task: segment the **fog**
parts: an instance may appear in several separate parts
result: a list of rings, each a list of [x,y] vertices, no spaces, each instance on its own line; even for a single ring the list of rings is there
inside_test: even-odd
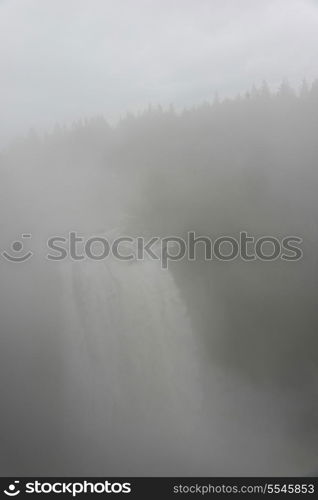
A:
[[[256,9],[255,2],[245,1],[242,13],[235,2],[184,2],[180,3],[136,2],[137,8],[126,5],[123,14],[113,2],[68,2],[49,2],[4,0],[0,3],[3,92],[2,148],[0,155],[0,198],[1,228],[0,285],[1,475],[24,476],[158,476],[309,475],[317,473],[318,432],[317,301],[317,168],[318,82],[314,79],[312,59],[318,45],[313,27],[318,13],[315,1],[269,2]],[[167,268],[148,253],[141,259],[134,244],[136,238],[187,238],[190,231],[202,238],[239,237],[243,231],[256,238],[299,238],[300,258],[292,258],[291,248],[272,259],[266,258],[273,250],[264,247],[265,258],[206,259],[202,242],[197,245],[195,258],[170,258]],[[106,239],[111,243],[125,236],[120,248],[127,259],[110,254],[101,259],[98,245],[88,254],[85,242],[90,238]],[[290,13],[279,49],[272,54],[285,13]],[[75,255],[70,249],[70,232],[81,238]],[[289,44],[296,25],[302,30],[302,42]],[[108,27],[97,13],[110,16]],[[26,47],[26,60],[21,64],[22,47]],[[110,64],[101,66],[101,53]],[[175,47],[184,36],[188,44]],[[143,45],[150,36],[151,50]],[[58,237],[55,248],[47,242]],[[69,23],[75,14],[69,37]],[[139,18],[142,30],[133,22]]]
[[[72,124],[73,120],[102,113],[115,123],[128,110],[132,112],[140,111],[151,103],[166,106],[172,103],[179,108],[196,105],[204,100],[211,100],[218,91],[222,97],[228,97],[247,90],[252,84],[261,85],[263,78],[276,89],[285,77],[295,86],[299,86],[304,76],[310,81],[316,78],[318,8],[316,0],[269,0],[265,2],[225,0],[177,0],[173,1],[139,0],[130,3],[124,0],[57,0],[44,2],[40,0],[1,0],[0,5],[1,113],[0,144],[5,143],[14,135],[23,133],[31,127],[43,130],[54,127],[56,122]]]

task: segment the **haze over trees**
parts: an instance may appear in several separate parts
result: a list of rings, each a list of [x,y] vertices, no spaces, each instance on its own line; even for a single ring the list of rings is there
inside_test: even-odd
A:
[[[180,448],[175,444],[170,473],[199,474],[189,457],[196,438],[203,449],[199,458],[202,474],[311,474],[317,454],[318,390],[317,346],[318,316],[317,234],[318,80],[309,86],[305,81],[297,92],[284,81],[276,92],[265,84],[233,99],[215,100],[183,111],[153,105],[138,115],[128,115],[112,128],[102,116],[82,120],[70,126],[59,126],[42,136],[35,131],[2,150],[0,160],[1,249],[5,249],[23,233],[31,233],[35,257],[21,266],[1,261],[0,310],[3,331],[0,376],[10,386],[4,401],[4,423],[15,420],[14,429],[4,436],[2,466],[9,474],[37,474],[41,463],[43,474],[88,474],[90,460],[98,473],[106,462],[114,474],[126,474],[119,465],[124,456],[127,473],[169,473],[162,465],[166,453],[159,446],[158,427],[165,436],[173,417],[178,422],[186,421],[184,406],[167,417],[154,419],[156,395],[149,396],[143,382],[134,384],[138,401],[151,399],[155,405],[147,425],[148,441],[134,469],[129,469],[132,453],[129,447],[129,416],[136,422],[141,405],[122,404],[128,417],[120,419],[120,402],[113,403],[117,417],[116,437],[125,436],[120,444],[104,439],[95,454],[94,448],[103,430],[104,405],[99,400],[104,393],[103,377],[96,379],[92,375],[103,360],[95,357],[96,344],[106,329],[107,318],[113,310],[111,279],[124,285],[126,275],[111,264],[103,281],[103,273],[77,263],[51,263],[42,258],[47,237],[75,231],[88,236],[110,233],[114,228],[118,235],[185,236],[190,231],[215,238],[223,235],[238,236],[242,230],[256,237],[267,235],[274,237],[301,236],[303,256],[299,261],[205,261],[202,248],[194,261],[171,262],[168,271],[154,270],[127,271],[126,302],[118,307],[125,311],[134,292],[148,298],[140,345],[132,355],[152,383],[158,375],[158,395],[166,375],[153,372],[145,360],[149,356],[160,365],[159,347],[146,341],[153,330],[169,344],[169,329],[160,319],[161,292],[169,305],[169,326],[173,321],[173,299],[178,311],[172,332],[181,328],[192,333],[185,335],[186,355],[179,354],[184,338],[174,336],[168,356],[161,353],[163,366],[172,366],[174,358],[179,371],[169,373],[177,395],[183,389],[196,407],[185,427],[192,435]],[[98,425],[89,411],[77,425],[76,444],[72,443],[72,427],[65,414],[72,420],[72,393],[77,415],[86,404],[96,412]],[[111,356],[123,379],[135,373],[116,350]],[[66,398],[65,386],[70,375],[67,357],[78,353],[74,378]],[[67,349],[64,337],[76,323],[86,354],[77,350],[76,336],[69,337]],[[193,362],[196,382],[191,386],[187,373],[182,389],[182,370]],[[132,314],[132,330],[137,332],[144,312],[138,301],[139,316]],[[244,445],[248,452],[241,464],[236,463]],[[97,435],[83,429],[94,420]],[[75,385],[83,363],[83,386]],[[148,278],[157,284],[150,292],[145,283]],[[43,443],[50,450],[42,463]],[[114,428],[107,424],[104,436],[109,437]],[[18,460],[11,448],[20,449]],[[103,293],[102,306],[95,297]],[[89,324],[80,314],[85,309]],[[7,361],[15,356],[16,367]],[[222,411],[228,415],[222,424]],[[136,427],[138,439],[143,431]]]

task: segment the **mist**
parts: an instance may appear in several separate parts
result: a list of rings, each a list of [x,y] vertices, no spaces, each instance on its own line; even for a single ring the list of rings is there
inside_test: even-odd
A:
[[[313,1],[269,2],[260,7],[263,23],[254,2],[244,1],[241,14],[233,1],[196,4],[190,1],[174,4],[138,1],[136,9],[126,5],[123,15],[112,2],[70,2],[63,12],[62,3],[5,0],[0,3],[1,51],[3,77],[0,170],[1,255],[0,260],[0,328],[1,431],[0,470],[2,476],[300,476],[317,472],[318,433],[317,300],[317,166],[318,85],[312,61],[317,47],[316,33],[317,5]],[[263,237],[280,242],[288,237],[297,238],[300,258],[293,258],[292,248],[271,258],[272,248],[265,245],[263,258],[228,257],[206,259],[204,242],[197,243],[195,258],[176,258],[172,250],[167,268],[149,253],[139,259],[135,238],[185,239],[192,230],[198,238],[239,238],[243,231],[256,240]],[[120,238],[120,256],[103,255],[105,240],[111,244]],[[289,63],[295,27],[303,31],[303,40],[296,44],[294,61]],[[286,11],[289,15],[280,49],[273,53]],[[79,238],[76,248],[70,242],[70,233]],[[9,27],[19,29],[19,36],[11,37]],[[21,57],[23,45],[27,54],[23,65]],[[140,33],[133,21],[143,24]]]

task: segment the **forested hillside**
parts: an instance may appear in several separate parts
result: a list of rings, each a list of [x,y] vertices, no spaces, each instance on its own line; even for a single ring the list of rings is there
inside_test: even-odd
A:
[[[51,430],[48,446],[54,441],[63,447],[61,416],[70,403],[65,403],[65,390],[70,372],[77,381],[77,372],[70,367],[65,352],[79,354],[74,366],[85,365],[90,383],[94,384],[95,369],[102,370],[103,360],[95,357],[96,345],[114,322],[107,319],[113,314],[126,319],[135,334],[143,324],[138,346],[146,345],[138,366],[138,349],[132,364],[126,349],[128,375],[145,368],[145,377],[155,377],[147,356],[157,343],[142,341],[154,333],[159,339],[162,308],[167,312],[171,324],[174,309],[184,311],[175,315],[173,328],[162,322],[163,343],[170,355],[162,360],[162,366],[172,367],[177,341],[175,336],[169,352],[169,334],[187,326],[186,346],[192,334],[197,347],[196,355],[188,351],[176,372],[179,385],[182,367],[188,358],[201,368],[195,391],[202,391],[201,417],[213,436],[221,434],[224,441],[219,461],[214,456],[218,475],[228,471],[239,473],[253,470],[272,474],[269,457],[277,444],[277,427],[285,442],[278,460],[282,464],[291,450],[290,468],[276,465],[281,473],[309,473],[317,448],[318,315],[317,310],[318,277],[317,273],[318,103],[318,80],[296,91],[285,82],[275,91],[263,85],[233,99],[215,99],[190,109],[178,110],[153,106],[137,115],[128,115],[112,127],[103,116],[80,120],[72,125],[59,125],[44,135],[34,131],[2,150],[0,160],[1,248],[6,249],[25,232],[33,236],[27,244],[36,253],[30,261],[20,264],[8,263],[2,256],[0,293],[2,325],[5,331],[1,356],[1,379],[11,378],[12,393],[5,402],[5,422],[11,419],[10,406],[15,410],[19,438],[29,450],[28,435],[23,427],[25,418],[33,433],[37,420],[46,419]],[[186,237],[189,231],[213,238],[227,236],[238,237],[243,230],[253,237],[269,236],[281,239],[288,236],[302,237],[302,258],[298,260],[244,260],[238,257],[231,261],[207,260],[201,245],[195,259],[170,262],[168,271],[141,264],[140,274],[133,268],[127,268],[127,284],[124,272],[112,262],[106,270],[99,271],[76,262],[49,262],[45,259],[46,239],[54,235],[64,236],[71,231],[88,236],[111,234],[151,237]],[[252,448],[241,471],[230,460],[239,450],[240,421],[245,434],[249,428],[257,449],[256,436],[268,444],[266,459]],[[235,427],[220,426],[213,431],[214,413],[219,404],[230,415]],[[77,444],[68,460],[70,474],[87,473],[86,460],[77,461]],[[103,371],[95,385],[99,431],[103,426],[103,406],[98,398],[103,391]],[[111,357],[106,342],[105,359],[111,359],[125,371],[120,346],[126,345],[122,336]],[[43,471],[61,471],[57,452],[44,461]],[[20,472],[35,473],[25,455],[22,451],[17,464]],[[257,430],[261,405],[270,427]],[[40,373],[50,381],[51,393],[36,383]],[[176,445],[175,472],[191,471],[191,463],[183,470]],[[29,418],[24,414],[27,401],[32,398],[38,402]],[[228,434],[238,440],[232,450],[229,445],[227,458],[223,455]],[[202,470],[208,475],[210,455],[204,452]],[[15,372],[6,360],[16,351],[17,367]],[[76,352],[76,327],[81,333],[81,346]],[[220,370],[226,376],[217,389],[216,376]],[[22,400],[13,396],[21,391],[21,379],[25,383]],[[68,348],[64,347],[65,337],[74,328]],[[115,460],[128,451],[123,442]],[[191,447],[189,443],[180,452],[184,457]],[[11,443],[9,436],[3,447],[10,451]],[[127,297],[122,305],[117,304],[119,296]],[[95,460],[102,463],[104,448]],[[145,456],[140,462],[141,471],[147,461]],[[111,282],[118,291],[114,300]],[[87,398],[95,409],[94,396]],[[34,465],[39,462],[35,446]],[[126,431],[129,436],[129,424],[123,420]],[[80,405],[84,392],[74,403]],[[39,437],[48,435],[43,428]],[[131,309],[136,302],[139,312]],[[147,445],[157,447],[157,440]],[[51,397],[56,405],[50,409]]]

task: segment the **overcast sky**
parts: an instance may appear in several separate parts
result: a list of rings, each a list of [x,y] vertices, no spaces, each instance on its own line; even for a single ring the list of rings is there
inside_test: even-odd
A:
[[[40,130],[51,127],[55,122],[69,122],[82,116],[102,113],[113,121],[128,110],[142,109],[150,103],[167,105],[172,102],[179,106],[199,103],[206,99],[212,99],[216,91],[223,97],[245,90],[265,79],[275,88],[284,77],[296,86],[305,76],[309,81],[318,76],[318,0],[0,0],[0,58],[1,62],[0,123],[0,141],[34,127]]]

